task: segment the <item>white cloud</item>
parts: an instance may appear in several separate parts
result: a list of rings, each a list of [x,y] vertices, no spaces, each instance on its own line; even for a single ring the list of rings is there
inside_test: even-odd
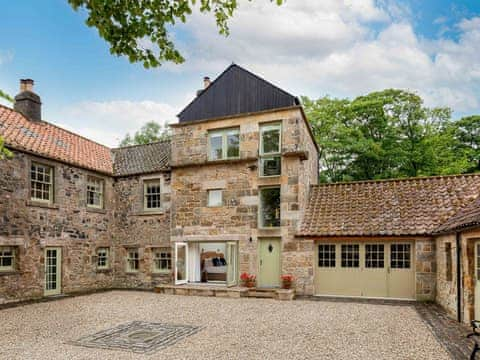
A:
[[[231,34],[227,39],[219,36],[212,16],[195,13],[181,29],[189,34],[189,43],[180,43],[180,47],[187,59],[181,70],[213,75],[217,74],[233,61],[250,69],[293,93],[300,95],[321,96],[327,93],[336,96],[356,96],[371,91],[390,87],[403,88],[418,92],[430,106],[449,106],[460,112],[480,111],[480,17],[462,20],[457,26],[458,38],[454,40],[441,38],[428,40],[416,33],[412,24],[412,10],[389,0],[346,0],[342,2],[334,0],[291,0],[279,7],[269,2],[252,2],[242,3],[230,24]]]
[[[14,53],[11,51],[0,51],[0,65],[2,65],[6,63],[8,63],[12,61],[14,57]]]
[[[67,129],[75,132],[100,143],[115,148],[128,131],[132,134],[148,121],[155,121],[162,124],[172,123],[176,120],[176,116],[178,109],[170,105],[151,101],[137,101],[120,100],[104,102],[87,101],[69,106],[61,111],[63,122],[57,124]]]

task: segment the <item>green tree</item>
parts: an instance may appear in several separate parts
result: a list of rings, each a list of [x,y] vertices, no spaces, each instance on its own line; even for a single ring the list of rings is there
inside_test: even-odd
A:
[[[200,12],[214,14],[219,33],[223,35],[229,35],[228,21],[233,15],[238,6],[238,0],[107,0],[67,0],[74,10],[84,9],[87,13],[86,25],[97,28],[99,35],[109,43],[111,53],[118,56],[126,56],[130,62],[142,62],[146,68],[159,66],[166,61],[181,63],[185,60],[177,49],[169,34],[173,26],[179,22],[185,23],[188,16],[192,14],[192,9],[198,2]],[[155,50],[150,46],[144,46],[145,41],[151,42],[157,50]],[[278,5],[282,4],[283,0],[275,0]]]
[[[462,118],[452,124],[453,135],[457,141],[456,148],[457,154],[462,154],[466,156],[469,162],[469,171],[480,171],[480,115],[475,115]]]
[[[153,121],[149,121],[140,130],[136,131],[133,137],[128,133],[120,143],[120,146],[138,145],[147,144],[159,141],[166,140],[170,139],[171,135],[168,127],[164,126]]]

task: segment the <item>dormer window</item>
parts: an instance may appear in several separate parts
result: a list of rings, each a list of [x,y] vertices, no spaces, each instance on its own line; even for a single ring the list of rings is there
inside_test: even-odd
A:
[[[267,176],[277,176],[281,174],[281,123],[275,123],[271,124],[267,124],[260,126],[260,162],[259,166],[260,172],[260,176],[264,177]]]
[[[208,157],[209,161],[230,159],[235,159],[239,158],[239,148],[240,138],[239,134],[240,132],[239,128],[232,128],[228,129],[216,130],[208,132],[209,148],[209,152]]]

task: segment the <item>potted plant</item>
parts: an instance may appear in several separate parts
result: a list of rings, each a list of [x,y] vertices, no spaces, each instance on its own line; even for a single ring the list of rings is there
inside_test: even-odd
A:
[[[294,281],[294,279],[293,275],[287,274],[281,276],[282,284],[282,288],[285,289],[291,289]]]
[[[240,275],[240,276],[243,286],[247,286],[245,287],[251,288],[255,287],[256,280],[256,276],[255,275],[251,275],[245,272]]]

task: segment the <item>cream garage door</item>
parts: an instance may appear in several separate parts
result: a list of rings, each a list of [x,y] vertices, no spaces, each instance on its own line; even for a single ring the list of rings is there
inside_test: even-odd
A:
[[[373,242],[366,242],[330,243],[322,242],[316,244],[315,285],[315,291],[317,295],[373,297],[386,298],[409,299],[415,299],[414,242]]]

